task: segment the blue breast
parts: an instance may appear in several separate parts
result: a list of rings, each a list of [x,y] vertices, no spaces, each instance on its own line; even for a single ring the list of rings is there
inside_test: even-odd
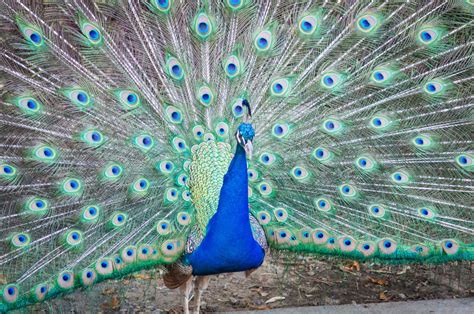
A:
[[[254,239],[252,233],[249,219],[247,166],[245,152],[241,146],[237,145],[236,152],[227,173],[224,177],[223,185],[221,189],[218,207],[217,211],[209,221],[206,235],[197,249],[185,257],[185,262],[191,264],[193,269],[193,275],[208,275],[229,272],[243,271],[259,267],[262,263],[265,255],[264,251]]]

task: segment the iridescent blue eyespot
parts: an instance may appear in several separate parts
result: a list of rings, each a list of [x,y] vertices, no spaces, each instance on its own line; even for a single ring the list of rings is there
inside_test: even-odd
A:
[[[312,27],[313,28],[312,24],[307,21],[303,21],[302,26],[302,28],[306,31],[311,31]]]
[[[323,79],[324,83],[328,86],[332,86],[334,84],[334,80],[333,78],[329,76],[325,76]]]
[[[273,90],[277,93],[281,93],[283,89],[283,86],[281,84],[277,83],[275,85],[274,83]]]
[[[144,136],[142,140],[142,144],[145,146],[150,146],[152,142],[151,138],[148,136]]]
[[[429,32],[425,31],[422,31],[420,35],[423,40],[426,41],[430,41],[432,38],[431,34]]]
[[[77,95],[77,100],[82,103],[84,103],[88,101],[88,97],[86,93],[82,92],[78,92]]]
[[[36,44],[40,43],[41,39],[41,36],[37,33],[33,32],[30,36],[31,41],[35,43]]]
[[[237,70],[237,66],[233,63],[229,63],[227,66],[228,73],[231,74],[235,74],[236,70]]]
[[[435,92],[436,90],[436,86],[434,84],[430,83],[429,82],[426,86],[426,89],[430,92]]]
[[[33,100],[28,100],[27,103],[28,108],[31,109],[35,109],[37,106],[35,101]]]
[[[174,75],[179,76],[181,75],[182,71],[181,67],[180,66],[176,64],[177,65],[173,65],[172,67],[172,71]]]
[[[130,93],[127,97],[127,101],[132,104],[136,102],[137,100],[137,96],[134,94]]]
[[[382,72],[377,71],[374,73],[374,77],[377,81],[381,81],[384,80],[385,77],[384,76]]]
[[[157,0],[158,5],[165,8],[168,6],[168,0]]]
[[[199,22],[198,28],[201,33],[207,33],[209,29],[209,27],[207,23],[201,22],[200,24]]]
[[[97,40],[99,37],[99,32],[95,30],[91,30],[89,33],[89,37],[93,40]]]
[[[91,139],[95,142],[100,142],[102,137],[101,137],[100,133],[96,132],[92,132],[91,137]]]
[[[364,29],[368,29],[371,25],[369,21],[365,18],[363,18],[359,21],[359,25]]]

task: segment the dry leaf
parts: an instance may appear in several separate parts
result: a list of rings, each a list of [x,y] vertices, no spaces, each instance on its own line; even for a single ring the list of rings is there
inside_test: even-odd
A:
[[[137,273],[139,274],[135,274],[132,276],[136,279],[140,279],[145,280],[151,279],[151,278],[150,274],[144,273]]]
[[[108,302],[101,304],[101,307],[106,309],[117,310],[120,308],[120,299],[117,297],[119,296],[114,295],[113,297],[112,295],[110,302]]]
[[[381,291],[383,292],[380,292],[379,297],[379,299],[383,301],[387,301],[390,300],[390,296],[389,298],[385,293],[385,291]]]
[[[102,290],[101,294],[104,295],[110,295],[115,293],[115,289],[113,288],[106,288]]]
[[[354,271],[359,272],[360,272],[360,263],[358,261],[354,261],[349,265],[344,265],[339,267],[339,269],[345,272],[349,272],[354,273]]]
[[[388,285],[388,281],[384,280],[385,279],[380,279],[369,277],[368,278],[370,282],[375,284],[377,285],[386,286]]]
[[[360,270],[360,263],[358,261],[354,261],[351,267],[350,266],[351,270],[355,270],[359,272]]]
[[[264,303],[267,304],[283,300],[286,298],[282,296],[275,296],[277,297],[273,297],[269,299]]]

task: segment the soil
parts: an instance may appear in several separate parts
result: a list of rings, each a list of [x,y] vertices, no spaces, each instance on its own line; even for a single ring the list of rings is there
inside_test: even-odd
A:
[[[209,287],[203,295],[202,312],[269,309],[274,308],[304,306],[369,303],[429,299],[448,299],[474,296],[474,262],[455,262],[444,265],[402,265],[392,266],[324,258],[274,256],[267,259],[263,266],[246,278],[243,273],[223,274],[212,277]],[[106,313],[119,312],[151,312],[182,313],[180,290],[168,290],[160,278],[163,270],[154,270],[140,273],[118,280],[100,284],[89,290],[76,292],[67,296],[28,308],[35,311]]]

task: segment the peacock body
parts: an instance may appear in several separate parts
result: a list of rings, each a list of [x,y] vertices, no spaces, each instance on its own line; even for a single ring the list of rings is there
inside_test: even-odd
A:
[[[0,6],[0,139],[0,311],[22,307],[144,269],[165,265],[169,270],[167,281],[170,287],[189,286],[189,277],[256,269],[263,261],[268,244],[270,249],[330,255],[362,260],[375,259],[392,263],[415,262],[443,262],[474,259],[473,178],[473,75],[472,42],[474,7],[472,1],[279,1],[247,0],[201,1],[155,0],[134,1],[2,0]]]

